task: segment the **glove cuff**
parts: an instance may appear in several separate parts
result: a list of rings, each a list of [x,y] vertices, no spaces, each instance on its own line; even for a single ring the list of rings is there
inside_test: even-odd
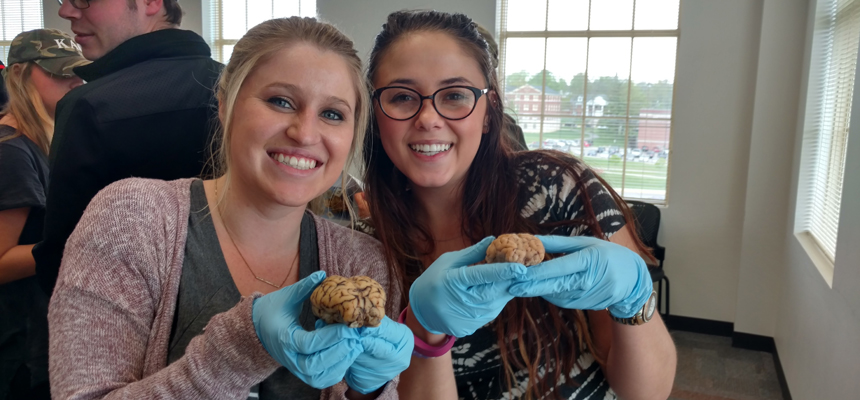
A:
[[[412,354],[413,356],[421,358],[437,358],[449,352],[453,346],[457,338],[450,335],[446,335],[447,337],[446,341],[439,346],[432,346],[428,344],[416,335],[414,335],[414,346]],[[409,309],[408,305],[401,313],[398,319],[397,323],[405,324],[406,314]]]

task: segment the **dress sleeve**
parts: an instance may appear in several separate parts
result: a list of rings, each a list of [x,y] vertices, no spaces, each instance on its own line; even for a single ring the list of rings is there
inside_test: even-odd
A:
[[[622,212],[609,191],[586,164],[569,156],[561,159],[572,167],[573,172],[568,171],[556,161],[548,159],[537,152],[529,152],[528,156],[522,157],[517,172],[520,185],[520,193],[521,215],[546,228],[545,234],[577,236],[594,236],[594,232],[583,222],[588,218],[584,197],[590,200],[591,207],[604,235],[608,238],[623,227],[625,222]],[[563,224],[566,220],[573,223]]]
[[[69,240],[56,287],[49,309],[50,353],[50,373],[52,396],[64,399],[127,398],[132,399],[245,398],[251,386],[265,379],[279,365],[268,354],[257,339],[251,319],[253,298],[246,297],[231,309],[212,318],[202,333],[192,340],[181,359],[167,366],[167,346],[175,298],[170,295],[172,285],[177,285],[179,272],[171,273],[184,256],[184,230],[180,224],[187,224],[187,213],[177,212],[177,201],[164,201],[158,187],[150,185],[133,196],[119,183],[108,187],[93,200]]]
[[[31,151],[8,143],[0,143],[0,211],[26,207],[45,207],[45,191],[38,172],[37,165],[39,161]]]

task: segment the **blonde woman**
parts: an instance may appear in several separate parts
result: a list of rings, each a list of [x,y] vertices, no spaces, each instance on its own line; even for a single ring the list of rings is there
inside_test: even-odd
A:
[[[326,325],[309,315],[306,300],[326,274],[346,276],[368,275],[383,284],[393,305],[400,302],[401,293],[386,274],[380,243],[308,213],[307,204],[324,193],[335,182],[361,142],[368,115],[369,100],[358,57],[351,41],[332,26],[307,17],[270,20],[251,29],[237,44],[218,84],[219,115],[223,133],[220,144],[221,174],[215,179],[166,181],[130,179],[111,184],[94,198],[67,244],[49,313],[51,345],[51,388],[55,398],[88,398],[335,399],[396,398],[396,376],[409,365],[413,341],[411,330],[387,317],[379,327],[350,328],[342,324]],[[398,310],[390,307],[387,313],[395,318]]]
[[[35,280],[35,263],[31,252],[33,245],[41,239],[48,174],[47,156],[53,132],[54,112],[57,102],[69,91],[83,82],[71,72],[73,67],[87,63],[74,41],[62,31],[48,29],[39,29],[18,34],[10,45],[9,66],[3,71],[9,94],[9,102],[0,113],[0,361],[0,398],[34,398],[47,397],[47,298],[37,286]]]

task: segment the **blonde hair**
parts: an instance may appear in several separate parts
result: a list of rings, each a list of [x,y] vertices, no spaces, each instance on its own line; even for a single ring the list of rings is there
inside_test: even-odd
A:
[[[222,72],[217,87],[217,97],[221,115],[220,135],[215,135],[213,158],[215,177],[229,175],[230,144],[232,139],[231,125],[233,120],[233,110],[239,92],[245,80],[257,66],[275,52],[293,45],[302,43],[312,45],[324,51],[331,51],[341,56],[347,64],[352,76],[357,97],[355,108],[354,135],[351,145],[351,151],[346,161],[342,175],[342,187],[346,187],[347,177],[346,172],[353,163],[362,160],[360,152],[366,126],[370,117],[369,90],[365,80],[360,59],[351,40],[333,26],[312,18],[291,17],[268,20],[250,29],[235,45],[230,60]],[[325,193],[310,202],[309,206],[311,210],[318,214],[322,209]],[[227,188],[219,193],[218,203],[220,203]],[[350,203],[344,199],[347,206],[352,210]]]
[[[9,99],[7,106],[1,111],[0,115],[11,115],[17,122],[17,134],[0,139],[0,141],[5,141],[24,135],[32,141],[47,155],[49,151],[54,129],[54,120],[48,112],[31,78],[33,68],[38,68],[34,62],[15,63],[7,68],[5,80]]]

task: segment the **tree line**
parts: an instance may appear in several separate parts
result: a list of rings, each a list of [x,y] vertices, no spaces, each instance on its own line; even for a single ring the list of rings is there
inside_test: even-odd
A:
[[[618,76],[605,76],[587,80],[588,99],[593,99],[597,96],[603,97],[608,103],[604,110],[604,115],[625,115],[627,106],[628,86],[630,87],[630,116],[638,115],[640,109],[671,110],[673,87],[673,83],[663,80],[655,83],[641,82],[629,86],[626,78],[621,80]],[[585,94],[586,84],[586,78],[584,73],[578,73],[569,80],[555,76],[552,71],[544,70],[539,73],[531,75],[526,71],[516,72],[506,76],[506,86],[510,88],[516,88],[527,84],[540,89],[544,81],[544,73],[546,77],[546,87],[559,93],[562,98],[562,112],[573,112],[574,101]]]

